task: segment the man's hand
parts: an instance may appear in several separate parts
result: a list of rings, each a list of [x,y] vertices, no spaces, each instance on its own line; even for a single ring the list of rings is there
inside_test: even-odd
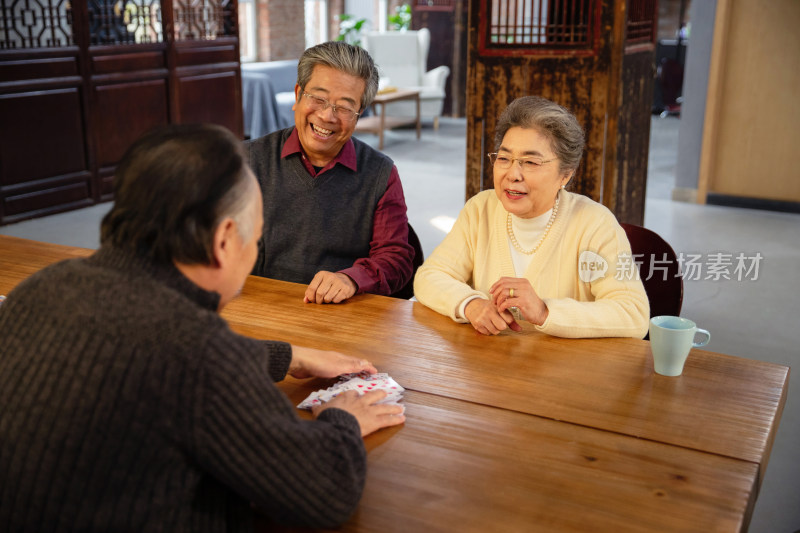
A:
[[[311,348],[292,345],[292,358],[288,372],[292,376],[299,379],[314,377],[330,378],[349,373],[357,373],[365,371],[372,375],[378,371],[369,361],[349,356],[336,352],[319,350]]]
[[[521,331],[521,327],[515,320],[512,314],[508,311],[498,311],[491,301],[481,298],[477,298],[470,301],[466,306],[464,310],[465,316],[479,333],[486,335],[495,335],[506,329],[510,328],[514,331]]]
[[[356,391],[347,391],[321,405],[312,408],[312,412],[315,418],[326,409],[334,407],[344,410],[356,417],[360,426],[362,438],[382,428],[402,424],[405,420],[402,407],[398,405],[376,404],[386,396],[386,391],[375,391],[366,393],[360,397]]]
[[[339,272],[320,271],[314,277],[305,292],[304,299],[304,303],[339,303],[351,297],[356,293],[357,287],[356,283],[347,275]]]

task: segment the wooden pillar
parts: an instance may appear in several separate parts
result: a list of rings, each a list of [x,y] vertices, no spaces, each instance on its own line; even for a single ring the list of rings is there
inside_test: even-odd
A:
[[[585,154],[570,189],[602,203],[611,209],[621,221],[641,224],[643,220],[649,136],[650,104],[653,92],[656,13],[656,0],[576,0],[572,2],[516,2],[512,0],[470,0],[467,87],[467,198],[492,186],[492,172],[485,154],[494,150],[494,130],[500,114],[511,101],[523,95],[541,95],[570,109],[584,127],[587,141]]]

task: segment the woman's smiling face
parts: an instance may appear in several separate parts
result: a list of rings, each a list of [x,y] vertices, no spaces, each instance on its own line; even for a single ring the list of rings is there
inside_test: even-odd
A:
[[[512,127],[505,134],[497,153],[497,158],[514,159],[509,169],[501,169],[496,162],[493,168],[494,188],[497,195],[506,210],[521,218],[530,218],[538,216],[550,210],[554,205],[558,190],[570,180],[571,172],[560,172],[560,162],[553,151],[551,141],[535,128]],[[527,160],[546,163],[524,172],[519,160]]]

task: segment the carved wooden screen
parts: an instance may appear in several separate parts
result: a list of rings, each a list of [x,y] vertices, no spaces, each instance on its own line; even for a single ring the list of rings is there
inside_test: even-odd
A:
[[[135,44],[158,42],[163,41],[161,22],[161,6],[159,0],[118,1],[106,0],[88,0],[88,16],[90,32],[90,44],[97,45]]]
[[[480,50],[481,54],[498,55],[545,53],[561,50],[582,50],[588,53],[594,53],[598,11],[595,5],[597,0],[481,0],[488,15],[482,18],[480,24]]]
[[[242,134],[241,89],[235,0],[0,0],[0,224],[93,204],[113,197],[113,172],[124,151],[136,137],[156,126],[169,123],[210,122],[224,125],[238,135]]]
[[[173,5],[175,25],[175,40],[211,40],[228,35],[232,35],[235,27],[232,20],[233,4],[227,0],[175,0]]]
[[[73,37],[73,11],[68,0],[1,0],[0,5],[0,50],[60,47],[77,44]],[[163,41],[161,0],[88,0],[87,7],[90,45],[140,44]],[[236,35],[236,25],[233,18],[235,6],[231,0],[175,0],[173,6],[175,34],[175,40],[212,40],[218,37]]]
[[[2,0],[0,18],[0,50],[7,50],[46,47],[60,47],[74,44],[69,3],[65,0],[29,0],[12,2],[8,0]]]
[[[626,37],[626,45],[654,43],[656,38],[656,3],[648,0],[629,0],[627,14]]]

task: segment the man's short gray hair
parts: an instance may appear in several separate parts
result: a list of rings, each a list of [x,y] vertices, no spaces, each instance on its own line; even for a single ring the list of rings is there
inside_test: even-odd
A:
[[[251,201],[251,197],[260,195],[255,179],[245,177],[243,172],[242,178],[236,182],[236,183],[220,201],[217,207],[218,213],[215,228],[226,218],[230,217],[236,223],[238,234],[244,243],[249,242],[253,235],[256,217],[254,211],[257,204]]]
[[[219,125],[169,125],[153,130],[134,142],[122,158],[115,172],[114,186],[115,202],[101,223],[101,243],[126,250],[159,263],[213,264],[213,236],[220,222],[229,216],[236,221],[241,237],[247,242],[254,229],[248,201],[253,193],[257,195],[247,168],[241,143],[233,134]]]
[[[363,80],[365,84],[365,89],[361,99],[359,113],[371,104],[378,90],[379,76],[378,70],[369,54],[362,48],[340,41],[330,41],[306,49],[299,61],[297,83],[303,90],[310,80],[314,69],[317,65],[327,66]]]

